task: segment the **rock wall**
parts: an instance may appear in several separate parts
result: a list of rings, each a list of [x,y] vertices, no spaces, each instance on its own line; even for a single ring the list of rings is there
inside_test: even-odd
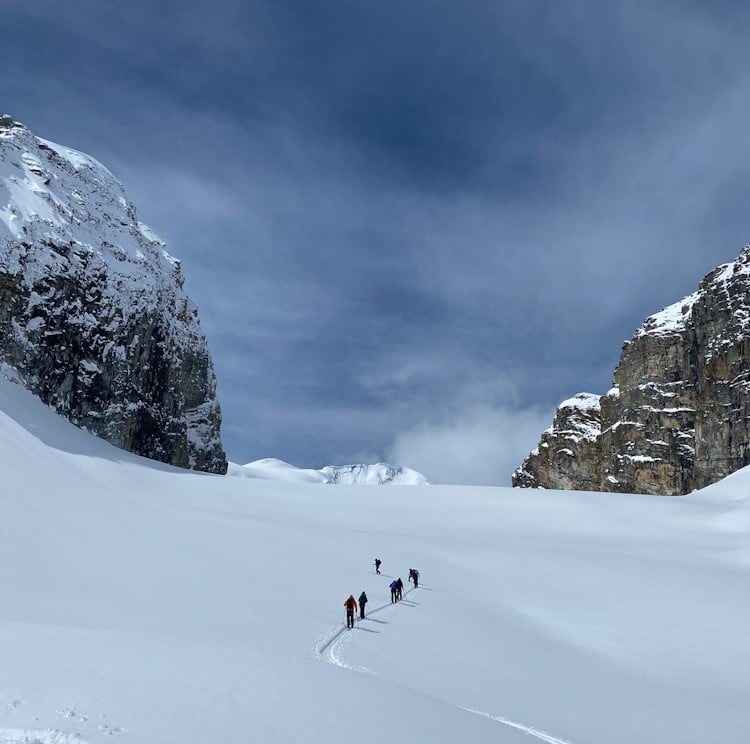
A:
[[[85,155],[36,137],[24,127],[5,116],[0,118],[0,361],[14,366],[25,385],[45,402],[72,421],[124,449],[178,466],[223,474],[227,466],[219,434],[221,418],[212,363],[194,306],[184,294],[179,262],[168,254],[163,243],[137,219],[135,207],[128,201],[120,184],[101,164]]]
[[[632,339],[624,344],[614,376],[614,387],[602,397],[583,394],[561,405],[551,428],[543,434],[540,444],[513,474],[514,486],[611,491],[674,495],[701,488],[750,463],[750,246],[745,247],[736,261],[709,272],[694,294],[646,319]],[[587,437],[577,435],[585,416]]]

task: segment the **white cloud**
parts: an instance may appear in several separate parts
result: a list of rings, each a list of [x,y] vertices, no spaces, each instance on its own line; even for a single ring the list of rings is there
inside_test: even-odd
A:
[[[432,483],[482,485],[510,485],[511,474],[538,441],[542,431],[550,425],[555,411],[536,408],[515,411],[508,408],[474,408],[436,423],[425,423],[397,435],[388,451],[387,460],[410,467],[424,473]]]

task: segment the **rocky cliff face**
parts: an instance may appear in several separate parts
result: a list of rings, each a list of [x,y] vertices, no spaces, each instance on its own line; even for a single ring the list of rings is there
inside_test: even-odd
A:
[[[128,201],[120,184],[101,164],[83,154],[36,137],[6,116],[0,118],[0,361],[12,365],[25,385],[45,402],[72,421],[124,449],[177,466],[221,473],[227,469],[220,438],[220,409],[215,395],[216,381],[206,342],[201,332],[196,310],[182,290],[180,263],[166,252],[164,244],[137,219],[135,207]]]
[[[746,246],[736,261],[709,272],[694,294],[648,318],[630,341],[624,344],[611,391],[602,396],[582,394],[561,404],[551,428],[544,433],[540,443],[513,475],[514,486],[667,494],[683,494],[705,486],[750,463],[750,246]]]

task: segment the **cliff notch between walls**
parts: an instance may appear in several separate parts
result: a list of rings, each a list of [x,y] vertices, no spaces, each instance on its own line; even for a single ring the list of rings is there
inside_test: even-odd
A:
[[[581,393],[561,404],[551,427],[542,434],[541,441],[512,476],[513,486],[673,495],[687,493],[717,481],[750,463],[750,244],[734,262],[719,267],[706,276],[695,293],[647,318],[630,341],[624,343],[611,390],[603,396]]]
[[[26,387],[68,419],[125,450],[178,466],[216,473],[226,473],[227,464],[220,438],[221,416],[212,361],[198,321],[197,310],[184,293],[180,263],[166,252],[164,243],[137,219],[135,207],[126,197],[122,186],[104,166],[86,155],[39,138],[6,115],[0,118],[0,361],[11,366]]]

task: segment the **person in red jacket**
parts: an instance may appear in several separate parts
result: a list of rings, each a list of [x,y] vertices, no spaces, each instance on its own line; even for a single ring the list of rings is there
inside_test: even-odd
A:
[[[351,594],[344,603],[344,605],[346,612],[347,628],[354,628],[354,613],[357,608],[357,601]]]

